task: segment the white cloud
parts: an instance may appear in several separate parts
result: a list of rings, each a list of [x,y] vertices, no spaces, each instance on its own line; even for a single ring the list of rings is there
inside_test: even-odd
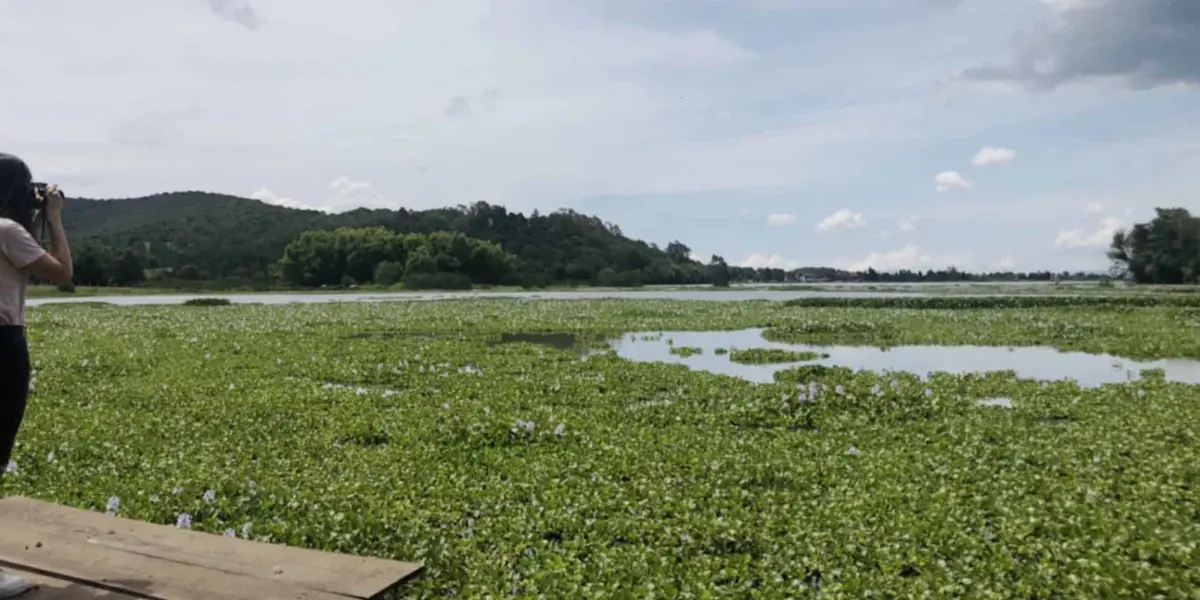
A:
[[[355,181],[343,176],[330,181],[323,197],[299,199],[279,194],[265,187],[261,187],[247,196],[269,204],[293,208],[310,209],[328,213],[339,213],[362,207],[369,208],[388,208],[396,205],[373,189],[371,183]]]
[[[1098,228],[1094,230],[1075,229],[1061,231],[1058,235],[1054,245],[1063,248],[1091,248],[1107,246],[1111,243],[1114,233],[1122,227],[1122,222],[1119,218],[1111,217],[1105,217]]]
[[[867,224],[862,213],[850,211],[849,209],[841,209],[823,219],[815,228],[816,232],[827,232],[839,229],[845,229],[850,230],[865,227]]]
[[[917,215],[911,215],[909,217],[898,219],[894,230],[885,230],[874,236],[879,239],[885,239],[895,235],[907,233],[914,233],[917,229],[917,224],[921,218]]]
[[[795,261],[786,259],[778,254],[773,254],[769,256],[759,253],[754,253],[747,257],[737,264],[737,266],[753,268],[768,268],[789,270],[799,268],[800,264]]]
[[[999,271],[1008,271],[1014,268],[1015,264],[1015,260],[1010,253],[1006,253],[990,265],[992,268]]]
[[[862,259],[852,260],[838,260],[833,263],[835,267],[855,272],[865,271],[869,268],[873,268],[877,271],[894,271],[906,269],[915,270],[941,269],[952,266],[964,271],[970,267],[972,261],[970,254],[936,255],[921,251],[917,246],[911,244],[903,248],[885,252],[872,252]]]
[[[936,189],[939,193],[955,189],[967,189],[973,187],[974,183],[966,179],[960,174],[954,171],[946,171],[938,174],[935,178]]]
[[[81,196],[120,197],[185,188],[241,193],[262,186],[308,206],[324,206],[316,191],[341,173],[367,180],[395,207],[428,208],[485,200],[519,210],[556,208],[585,197],[701,192],[798,186],[833,175],[824,157],[830,149],[863,141],[901,122],[909,105],[895,96],[861,103],[832,103],[801,114],[772,115],[752,122],[747,108],[775,89],[779,65],[717,32],[718,24],[647,26],[585,4],[518,0],[497,11],[492,0],[415,3],[375,0],[332,3],[321,0],[220,0],[177,2],[59,0],[0,4],[0,51],[24,56],[32,46],[42,50],[14,65],[9,77],[32,83],[0,98],[0,114],[10,115],[0,142],[54,180],[73,181]],[[90,110],[84,111],[66,97],[48,100],[57,90],[50,81],[71,81],[75,89],[88,89]],[[45,45],[41,31],[50,30],[73,43]]]
[[[1090,213],[1097,214],[1102,214],[1104,211],[1103,205],[1097,202],[1090,202],[1085,205],[1085,210]]]
[[[1016,152],[1010,149],[999,147],[984,147],[973,157],[971,162],[973,166],[982,166],[1005,163],[1013,161],[1016,157]]]
[[[795,222],[796,218],[794,214],[781,214],[778,213],[774,214],[770,214],[767,218],[767,226],[772,227],[786,226]]]
[[[268,204],[290,208],[299,208],[303,209],[314,208],[311,206],[297,201],[289,197],[281,196],[266,188],[259,188],[247,196],[250,198],[258,200]],[[323,212],[329,212],[329,211],[317,208]]]

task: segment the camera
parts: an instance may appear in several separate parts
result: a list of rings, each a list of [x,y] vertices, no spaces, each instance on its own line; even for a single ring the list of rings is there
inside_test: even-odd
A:
[[[29,197],[29,201],[32,208],[40,210],[44,208],[45,198],[48,193],[49,184],[38,182],[31,183],[31,192]]]

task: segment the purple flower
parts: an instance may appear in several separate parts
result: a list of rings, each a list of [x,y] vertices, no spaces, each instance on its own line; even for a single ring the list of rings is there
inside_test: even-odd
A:
[[[192,520],[191,516],[187,513],[181,513],[178,517],[176,523],[176,528],[186,529],[191,529]]]
[[[120,505],[120,501],[117,496],[113,496],[108,499],[106,507],[106,513],[111,516],[115,515],[118,510]]]

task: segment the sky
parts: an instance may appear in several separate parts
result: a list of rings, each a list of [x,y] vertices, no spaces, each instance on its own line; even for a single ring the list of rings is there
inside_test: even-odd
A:
[[[0,150],[26,158],[39,180],[59,183],[71,197],[125,198],[167,191],[204,190],[329,211],[374,207],[419,209],[487,202],[525,213],[570,208],[618,224],[627,235],[663,245],[679,239],[704,261],[719,254],[731,264],[788,268],[824,265],[851,269],[1098,270],[1109,266],[1103,254],[1114,230],[1152,219],[1155,207],[1200,207],[1200,3],[1194,0],[338,0],[0,0],[0,43],[9,90],[0,96]]]

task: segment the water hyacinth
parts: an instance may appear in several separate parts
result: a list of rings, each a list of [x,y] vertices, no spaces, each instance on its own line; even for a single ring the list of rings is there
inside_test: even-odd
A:
[[[1200,517],[1187,484],[1194,470],[1197,386],[1153,372],[1101,387],[1071,380],[1029,380],[1001,372],[907,372],[840,368],[839,359],[804,364],[740,365],[762,380],[707,372],[703,360],[724,361],[706,350],[688,366],[629,360],[603,349],[619,332],[772,329],[805,335],[803,344],[1041,345],[1146,358],[1200,357],[1192,311],[1166,304],[1127,309],[976,309],[977,299],[936,299],[970,306],[926,309],[907,297],[877,306],[794,306],[773,302],[680,302],[654,299],[513,302],[491,297],[426,302],[226,307],[218,319],[183,307],[39,306],[28,315],[37,339],[40,381],[2,492],[91,507],[112,496],[115,515],[211,534],[423,562],[428,572],[397,593],[412,598],[762,597],[785,598],[875,596],[1125,598],[1188,597]],[[505,333],[570,331],[580,346],[566,349],[530,342],[497,342]],[[1014,397],[1013,409],[977,406],[978,399]]]
[[[120,501],[117,496],[113,496],[108,499],[106,506],[106,514],[111,516],[116,515],[119,509],[120,505]]]

